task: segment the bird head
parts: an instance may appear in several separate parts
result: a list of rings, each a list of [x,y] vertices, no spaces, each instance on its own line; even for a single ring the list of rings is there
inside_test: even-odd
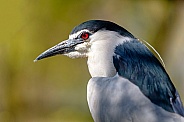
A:
[[[64,41],[63,41],[56,45],[50,48],[38,56],[34,61],[40,60],[49,57],[54,56],[60,54],[66,55],[72,58],[87,57],[91,49],[91,46],[95,44],[95,42],[99,47],[102,43],[96,43],[97,42],[101,41],[102,42],[102,40],[110,41],[112,42],[105,42],[105,44],[110,44],[115,42],[118,38],[123,37],[128,38],[126,37],[134,38],[134,36],[126,30],[120,26],[114,23],[109,21],[99,20],[90,20],[85,22],[75,27],[71,32],[68,39]],[[102,46],[100,47],[105,48],[107,47],[102,47]]]

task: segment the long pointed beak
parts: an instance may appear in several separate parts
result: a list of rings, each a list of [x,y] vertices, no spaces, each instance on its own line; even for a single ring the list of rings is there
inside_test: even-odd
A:
[[[83,41],[78,39],[69,39],[64,41],[63,41],[60,43],[50,48],[44,52],[39,55],[34,61],[35,62],[42,59],[53,56],[60,54],[65,54],[70,52],[75,51],[75,46],[79,44],[83,43]]]

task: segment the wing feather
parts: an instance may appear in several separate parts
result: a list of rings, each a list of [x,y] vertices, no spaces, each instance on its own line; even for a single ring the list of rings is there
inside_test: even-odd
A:
[[[119,75],[127,79],[139,87],[139,88],[145,96],[146,96],[155,104],[170,112],[177,113],[183,116],[184,116],[184,110],[182,102],[178,93],[168,75],[161,63],[159,61],[144,44],[135,39],[134,40],[125,42],[121,45],[117,46],[114,52],[113,61],[115,67]]]

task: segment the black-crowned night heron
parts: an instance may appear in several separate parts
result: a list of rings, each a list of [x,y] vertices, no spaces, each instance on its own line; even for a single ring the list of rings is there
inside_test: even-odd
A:
[[[47,50],[37,57],[35,61],[55,55],[62,54],[72,58],[87,57],[88,59],[87,64],[92,78],[89,81],[87,87],[87,99],[90,111],[95,122],[184,122],[184,109],[179,94],[170,79],[166,71],[160,62],[145,45],[126,30],[120,26],[112,22],[100,20],[90,20],[75,27],[70,34],[68,39]]]

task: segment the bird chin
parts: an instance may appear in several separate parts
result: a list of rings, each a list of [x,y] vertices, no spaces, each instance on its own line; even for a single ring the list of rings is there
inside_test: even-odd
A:
[[[85,52],[81,52],[73,51],[75,52],[70,52],[63,55],[65,55],[69,57],[74,59],[75,58],[83,58],[87,57],[87,53]]]

